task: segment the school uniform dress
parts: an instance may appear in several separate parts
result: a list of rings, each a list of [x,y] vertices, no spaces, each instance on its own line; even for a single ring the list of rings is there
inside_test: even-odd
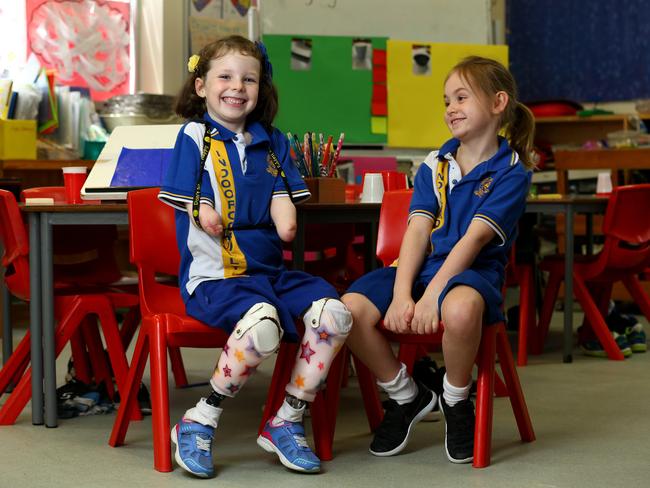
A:
[[[422,216],[434,221],[430,239],[431,250],[414,282],[412,294],[415,300],[419,299],[427,286],[442,265],[454,246],[466,232],[472,221],[479,220],[492,228],[497,237],[483,247],[470,268],[451,278],[440,295],[438,303],[439,310],[446,295],[452,287],[462,284],[470,286],[480,293],[486,304],[485,320],[488,324],[503,320],[501,292],[509,250],[516,236],[517,223],[525,208],[531,175],[522,164],[517,153],[509,145],[506,139],[500,137],[498,150],[494,156],[478,165],[466,175],[461,177],[460,167],[454,158],[460,143],[457,139],[448,140],[439,150],[430,153],[418,170],[414,180],[414,190],[409,210],[409,219],[415,216]],[[363,293],[384,316],[392,300],[396,268],[392,266],[373,271],[353,283],[347,292]]]
[[[198,177],[205,125],[195,121],[186,123],[179,131],[170,164],[165,174],[159,198],[175,208],[176,235],[181,257],[179,275],[181,293],[188,314],[211,326],[219,327],[231,332],[236,323],[249,308],[260,301],[276,306],[287,338],[297,339],[294,321],[316,300],[327,297],[338,298],[335,289],[324,280],[299,271],[288,271],[283,263],[282,244],[270,216],[272,198],[289,197],[288,189],[270,157],[269,148],[273,150],[284,171],[289,188],[296,202],[309,198],[310,193],[290,158],[286,137],[277,128],[270,134],[256,121],[245,128],[252,138],[247,145],[243,134],[236,134],[214,121],[207,114],[203,117],[211,126],[211,146],[202,175],[201,202],[213,206],[221,216],[225,230],[221,237],[212,237],[191,222],[185,206],[193,201]]]

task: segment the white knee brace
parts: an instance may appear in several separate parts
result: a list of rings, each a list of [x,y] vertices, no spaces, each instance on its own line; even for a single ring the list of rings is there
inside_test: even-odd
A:
[[[283,333],[277,311],[271,304],[262,302],[253,305],[237,323],[233,334],[237,339],[241,339],[245,334],[249,333],[252,339],[252,345],[259,354],[263,356],[267,356],[276,351],[279,346]]]
[[[352,315],[340,300],[328,298],[324,298],[313,302],[311,307],[304,315],[303,319],[306,327],[310,327],[316,329],[322,325],[327,327],[338,335],[344,337],[348,335],[352,326]]]

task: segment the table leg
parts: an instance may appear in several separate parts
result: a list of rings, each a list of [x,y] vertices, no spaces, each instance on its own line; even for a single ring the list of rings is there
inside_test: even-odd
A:
[[[565,294],[564,307],[563,354],[563,362],[568,363],[572,363],[573,337],[573,273],[574,251],[574,221],[573,206],[567,203],[565,214],[565,248],[565,285],[564,296]]]
[[[53,269],[52,228],[49,221],[49,213],[43,213],[41,217],[41,267],[42,317],[43,339],[43,361],[44,381],[45,421],[46,427],[57,427],[56,365],[55,337],[53,283]]]
[[[43,409],[43,366],[42,343],[42,314],[41,291],[40,216],[39,212],[29,213],[30,255],[30,333],[31,338],[30,342],[32,377],[31,381],[32,395],[32,422],[35,426],[44,424]]]

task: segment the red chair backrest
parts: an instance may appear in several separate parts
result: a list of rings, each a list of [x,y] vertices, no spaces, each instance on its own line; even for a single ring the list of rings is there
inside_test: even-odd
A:
[[[384,266],[388,266],[399,256],[399,252],[402,240],[407,227],[408,219],[409,207],[413,191],[410,190],[385,191],[383,196],[378,227],[378,234],[376,255],[382,262]]]
[[[27,231],[14,195],[10,191],[0,190],[0,238],[3,247],[2,266],[6,269],[4,279],[7,287],[11,294],[24,300],[29,300],[29,244]]]
[[[615,187],[610,197],[603,224],[603,233],[605,237],[604,248],[600,255],[604,265],[610,268],[625,269],[641,272],[650,261],[650,183]]]
[[[127,197],[129,220],[130,250],[130,260],[138,269],[141,306],[143,315],[154,313],[185,313],[185,308],[182,302],[178,286],[169,286],[156,282],[156,275],[166,275],[177,276],[179,270],[180,258],[176,240],[174,209],[157,198],[159,191],[158,187],[128,192]]]

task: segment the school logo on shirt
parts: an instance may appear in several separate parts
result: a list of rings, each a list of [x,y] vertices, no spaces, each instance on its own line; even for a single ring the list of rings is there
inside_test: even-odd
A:
[[[488,177],[484,179],[483,179],[480,184],[477,190],[474,191],[474,194],[480,198],[481,198],[490,192],[490,187],[493,181],[493,177]]]
[[[271,157],[269,153],[268,152],[266,157],[267,165],[266,171],[272,175],[274,177],[278,176],[278,171],[274,164],[273,163]]]

